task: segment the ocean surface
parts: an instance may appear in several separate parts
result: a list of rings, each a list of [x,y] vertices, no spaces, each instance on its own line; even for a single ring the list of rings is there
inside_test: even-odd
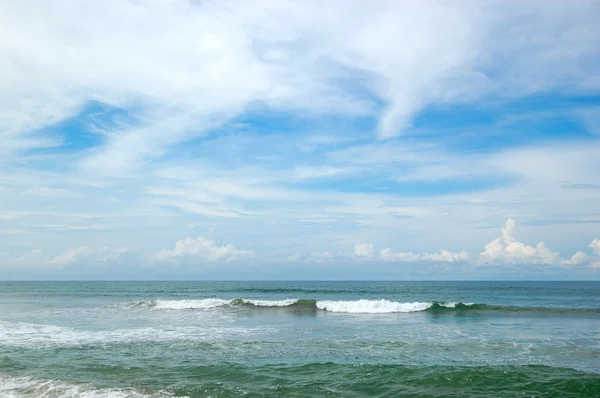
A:
[[[506,397],[600,397],[600,282],[0,282],[0,397],[217,397]]]

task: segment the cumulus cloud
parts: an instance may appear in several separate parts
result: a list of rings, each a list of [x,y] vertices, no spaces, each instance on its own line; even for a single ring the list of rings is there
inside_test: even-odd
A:
[[[588,256],[583,252],[579,251],[578,250],[571,258],[567,260],[561,260],[561,265],[565,266],[568,265],[577,265],[581,264],[586,261]]]
[[[369,243],[359,243],[354,246],[354,254],[358,257],[371,257],[373,254],[374,248],[373,244]]]
[[[229,244],[225,245],[217,241],[201,237],[194,238],[188,237],[176,242],[174,249],[170,250],[163,250],[159,251],[154,254],[154,259],[159,261],[182,260],[186,259],[209,262],[229,261],[250,256],[253,252],[246,250],[238,249]]]
[[[288,262],[320,263],[341,262],[350,262],[359,259],[364,259],[365,257],[360,257],[356,255],[342,252],[334,252],[324,251],[322,252],[318,252],[306,254],[304,255],[296,253],[287,257]]]
[[[553,251],[546,247],[544,243],[540,242],[534,247],[515,240],[513,235],[515,227],[515,221],[509,218],[506,222],[502,230],[502,236],[485,245],[485,250],[480,255],[480,262],[494,264],[499,263],[522,264],[555,264],[559,262],[560,258],[559,253]]]
[[[315,1],[245,0],[201,1],[54,1],[21,0],[0,2],[0,35],[2,68],[0,83],[0,163],[28,171],[49,166],[57,172],[44,174],[40,182],[18,182],[25,188],[10,201],[5,187],[1,230],[11,233],[30,231],[32,225],[70,225],[74,211],[95,213],[108,219],[101,223],[111,230],[112,244],[126,240],[152,253],[162,248],[153,242],[178,240],[169,235],[181,221],[171,215],[185,213],[191,222],[204,223],[218,217],[230,228],[249,233],[269,222],[269,232],[253,235],[253,244],[263,248],[273,240],[293,254],[297,241],[318,246],[322,235],[296,221],[302,219],[334,220],[320,230],[330,235],[353,234],[352,228],[371,228],[369,236],[389,236],[401,228],[417,230],[443,224],[438,238],[452,248],[462,237],[454,231],[453,221],[465,223],[460,232],[476,235],[472,222],[504,214],[508,205],[515,214],[527,212],[531,203],[551,197],[536,209],[540,219],[550,220],[575,208],[588,221],[596,215],[597,194],[555,192],[556,182],[592,186],[596,181],[598,144],[527,149],[494,156],[487,149],[477,162],[443,146],[454,139],[439,139],[440,150],[427,148],[434,140],[427,138],[422,148],[412,144],[421,140],[409,129],[415,117],[432,107],[479,106],[492,97],[495,104],[545,93],[570,96],[595,93],[600,89],[598,2],[482,1],[447,2],[435,0],[420,2],[378,0],[369,2],[347,0]],[[481,177],[496,188],[498,174],[513,183],[496,190],[431,196],[414,198],[377,181],[431,181]],[[328,247],[318,260],[384,258],[411,261],[463,261],[463,252],[437,251],[438,247],[423,249],[429,253],[397,253],[365,247],[340,255],[337,247]],[[486,250],[482,262],[507,263],[516,261],[561,263],[546,246],[530,246],[501,237]],[[334,154],[308,150],[282,152],[268,131],[280,129],[300,147],[318,145],[305,135],[325,132],[342,141],[317,144],[343,153]],[[235,168],[232,178],[203,175],[191,183],[155,173],[155,168],[181,163],[181,169],[194,170],[204,161],[211,170]],[[217,243],[210,249],[195,241],[196,255],[170,248],[160,252],[164,259],[199,258],[224,260],[242,255]],[[42,231],[37,241],[3,235],[3,246],[35,248],[52,239],[58,247],[68,247],[75,232],[50,235]],[[49,262],[74,264],[91,255],[88,249],[76,248],[50,258]],[[91,184],[94,172],[129,177],[87,190],[70,185]],[[137,213],[143,208],[149,214],[164,213],[165,222],[156,222],[158,217],[141,217],[130,222],[110,213]],[[181,148],[183,142],[227,132],[213,142]],[[281,127],[267,119],[283,114],[300,122]],[[63,207],[62,215],[19,214],[17,210],[55,210]],[[262,166],[259,177],[246,181],[240,174]],[[60,185],[40,189],[52,173]],[[91,200],[70,201],[77,188]],[[98,236],[77,232],[81,244]],[[411,251],[414,238],[405,238],[401,246]],[[67,182],[70,173],[81,173],[76,184]],[[201,148],[214,155],[215,161],[195,152]],[[62,129],[60,122],[74,123],[78,129]],[[588,223],[577,231],[588,240]],[[1,185],[14,185],[3,171]],[[161,232],[131,233],[133,227]],[[339,184],[323,184],[323,179],[335,177]],[[240,119],[246,126],[229,133]],[[26,151],[38,147],[55,147],[49,151]],[[113,196],[118,200],[112,206],[103,200]],[[457,126],[440,129],[440,137]],[[388,140],[407,133],[410,139]],[[234,138],[225,145],[219,139],[230,136]],[[350,121],[354,128],[347,132],[344,123]],[[332,119],[335,128],[320,123]],[[138,175],[125,173],[139,166]],[[370,121],[354,123],[357,116]],[[248,139],[253,144],[237,146]]]
[[[485,264],[530,264],[561,265],[566,266],[583,264],[591,259],[585,252],[578,251],[570,259],[561,259],[560,254],[549,249],[542,241],[535,246],[531,246],[516,240],[514,235],[515,221],[509,218],[502,229],[501,236],[485,245],[485,250],[477,256],[472,256],[466,251],[453,252],[447,250],[431,253],[399,252],[394,252],[389,248],[381,249],[376,258],[381,261],[398,262],[439,262]],[[374,252],[374,245],[370,243],[359,243],[354,246],[353,259],[362,259],[372,257]],[[588,246],[600,255],[600,240],[594,239]],[[594,267],[595,263],[591,263],[589,267]]]
[[[587,246],[592,249],[596,254],[600,256],[600,239],[596,238]]]
[[[596,238],[591,241],[588,247],[594,252],[596,256],[600,256],[600,239]],[[593,269],[600,269],[600,261],[592,261],[588,266]],[[597,260],[598,258],[599,257],[594,258]]]
[[[451,252],[447,250],[443,250],[438,253],[431,253],[393,252],[388,248],[380,250],[379,258],[384,261],[401,261],[414,262],[418,261],[427,262],[463,262],[469,260],[469,255],[467,251],[455,252]]]

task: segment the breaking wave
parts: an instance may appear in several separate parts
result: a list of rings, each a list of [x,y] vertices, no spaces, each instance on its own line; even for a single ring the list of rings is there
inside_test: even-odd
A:
[[[431,307],[433,303],[421,302],[395,302],[387,300],[370,300],[363,299],[355,301],[316,301],[316,308],[332,312],[351,313],[401,313],[425,311]]]
[[[154,308],[159,309],[169,309],[173,310],[190,309],[210,309],[224,306],[229,304],[232,302],[230,300],[218,299],[203,299],[199,300],[157,300],[152,302],[148,302],[147,305]]]
[[[419,312],[434,309],[456,309],[465,308],[475,304],[469,303],[443,302],[397,302],[384,299],[374,300],[365,299],[350,301],[299,299],[270,300],[237,298],[230,300],[225,299],[207,298],[209,299],[185,300],[159,300],[139,302],[134,304],[134,306],[165,310],[206,310],[224,307],[285,308],[316,310],[341,313],[398,313]]]
[[[232,299],[208,298],[204,299],[184,300],[160,300],[144,301],[126,305],[130,307],[144,307],[159,310],[206,310],[226,308],[273,309],[283,309],[299,311],[322,311],[336,313],[361,314],[410,313],[416,312],[445,313],[486,312],[519,313],[530,313],[575,314],[600,315],[600,309],[578,308],[528,307],[493,305],[475,303],[453,302],[400,302],[382,299],[336,300],[292,299],[273,300],[240,298]]]

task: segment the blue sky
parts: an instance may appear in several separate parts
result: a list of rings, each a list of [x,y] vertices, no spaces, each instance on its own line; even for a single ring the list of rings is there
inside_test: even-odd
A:
[[[0,279],[600,279],[600,38],[600,2],[390,1],[254,1],[190,2],[186,1],[46,2],[32,0],[0,5]]]

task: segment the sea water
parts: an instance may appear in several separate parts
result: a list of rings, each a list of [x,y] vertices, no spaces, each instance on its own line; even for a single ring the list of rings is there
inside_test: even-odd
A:
[[[475,397],[600,397],[600,282],[0,282],[0,397],[290,397],[403,397]]]

